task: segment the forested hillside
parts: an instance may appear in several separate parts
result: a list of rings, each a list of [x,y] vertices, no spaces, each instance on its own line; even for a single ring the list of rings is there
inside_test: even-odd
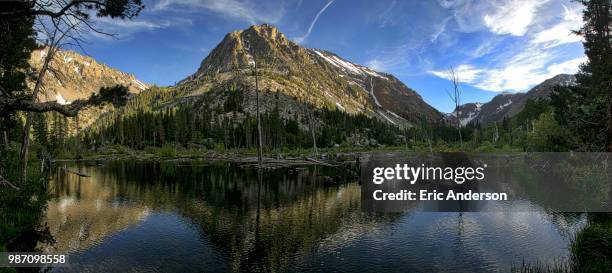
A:
[[[130,99],[125,106],[104,116],[85,132],[83,141],[89,147],[97,147],[107,144],[120,144],[136,149],[142,149],[148,146],[160,147],[166,144],[181,145],[185,147],[226,148],[255,148],[257,133],[257,122],[255,116],[245,110],[248,93],[246,86],[226,85],[196,98],[187,98],[181,103],[176,104],[178,89],[154,87]],[[403,136],[400,128],[362,114],[348,114],[339,110],[322,109],[300,102],[279,92],[268,92],[263,95],[271,110],[262,113],[263,142],[266,149],[290,148],[305,148],[313,146],[313,137],[319,147],[330,147],[342,145],[371,146],[402,144]]]

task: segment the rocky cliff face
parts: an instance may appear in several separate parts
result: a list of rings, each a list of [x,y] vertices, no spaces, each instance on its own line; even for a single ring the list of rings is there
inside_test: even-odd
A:
[[[68,104],[77,99],[88,99],[92,93],[98,93],[101,87],[107,87],[117,85],[123,85],[128,87],[131,93],[136,94],[146,90],[149,86],[135,78],[135,76],[109,67],[96,61],[92,58],[84,56],[72,51],[64,50],[58,50],[50,63],[51,68],[47,73],[43,79],[43,88],[39,94],[38,100],[43,101],[56,101],[61,104]],[[106,104],[98,106],[86,108],[79,112],[79,130],[87,127],[113,108],[113,105]],[[34,71],[39,71],[43,64],[45,57],[48,52],[47,48],[37,50],[33,51],[29,61]],[[67,119],[68,134],[73,134],[77,131],[75,119]],[[33,87],[34,83],[30,82],[30,87]]]
[[[90,57],[84,56],[72,51],[62,50],[58,50],[50,64],[52,69],[48,71],[43,80],[44,89],[39,96],[39,100],[44,101],[56,101],[59,103],[65,104],[78,99],[86,99],[93,93],[97,93],[101,87],[105,87],[120,84],[128,87],[132,93],[138,93],[148,88],[148,85],[135,78],[135,76],[109,67],[96,61]],[[33,69],[37,71],[42,67],[48,48],[36,50],[32,53],[29,61]]]
[[[179,82],[177,88],[188,96],[195,96],[209,91],[220,85],[229,83],[255,87],[254,67],[257,61],[259,77],[258,87],[265,92],[279,92],[300,102],[305,102],[321,108],[336,109],[349,113],[364,113],[397,125],[408,125],[421,120],[438,121],[442,120],[442,114],[426,103],[418,94],[391,75],[379,72],[343,59],[335,54],[322,50],[305,48],[289,40],[275,27],[265,24],[227,34],[223,40],[202,62],[200,67],[194,74]]]
[[[506,117],[511,117],[517,114],[523,110],[527,101],[531,99],[548,98],[556,86],[566,86],[575,84],[576,79],[574,75],[561,74],[545,81],[525,93],[503,93],[494,97],[491,101],[483,104],[479,103],[470,103],[459,106],[452,114],[448,116],[450,121],[454,123],[456,112],[459,112],[459,118],[462,125],[466,125],[470,123],[477,122],[483,124],[502,121]]]

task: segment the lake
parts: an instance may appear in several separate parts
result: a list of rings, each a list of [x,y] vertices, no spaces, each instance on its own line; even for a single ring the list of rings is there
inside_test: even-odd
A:
[[[70,267],[53,267],[52,272],[329,272],[489,272],[508,271],[524,262],[551,264],[568,257],[570,240],[575,232],[587,222],[585,215],[550,213],[540,210],[524,212],[439,212],[415,212],[376,214],[364,212],[361,207],[361,187],[356,179],[346,178],[335,168],[316,166],[283,168],[264,171],[260,180],[256,170],[242,168],[234,164],[221,162],[155,162],[113,161],[98,163],[59,163],[63,167],[87,174],[91,177],[80,177],[58,168],[49,184],[50,199],[41,222],[53,239],[37,243],[42,252],[69,254]],[[325,177],[340,177],[331,182]]]

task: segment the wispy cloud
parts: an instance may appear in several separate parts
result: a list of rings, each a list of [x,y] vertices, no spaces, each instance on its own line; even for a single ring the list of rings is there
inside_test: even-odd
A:
[[[200,10],[207,10],[230,18],[236,20],[245,21],[251,24],[263,23],[276,23],[284,16],[284,5],[278,3],[272,8],[264,8],[259,2],[231,0],[161,0],[153,6],[153,11],[158,11],[177,10],[184,12],[196,12]]]
[[[571,9],[564,5],[563,4],[564,12],[563,20],[559,23],[543,30],[535,34],[534,38],[531,42],[533,43],[544,44],[548,47],[553,47],[569,43],[573,43],[582,41],[581,37],[573,33],[573,31],[579,29],[583,24],[581,8],[575,8]]]
[[[528,28],[532,23],[536,15],[537,9],[547,2],[549,0],[541,0],[537,1],[527,0],[512,0],[498,6],[491,12],[484,15],[483,20],[488,29],[494,33],[499,34],[509,34],[515,36],[524,36]]]
[[[365,65],[374,70],[383,72],[392,73],[396,75],[409,75],[422,73],[418,70],[427,65],[422,56],[423,48],[421,44],[414,44],[405,42],[398,46],[378,47],[372,51],[373,55],[365,64]]]
[[[330,0],[332,1],[327,2],[323,7],[316,15],[310,25],[305,35],[300,37],[294,38],[295,42],[300,43],[304,42],[307,39],[319,18],[325,11],[335,0]]]
[[[581,9],[576,7],[570,8],[558,2],[538,1],[511,0],[498,5],[489,6],[493,1],[481,5],[471,16],[480,18],[482,23],[480,31],[490,33],[488,38],[480,42],[480,46],[471,54],[454,60],[461,82],[486,90],[496,92],[510,91],[515,92],[524,91],[545,80],[560,74],[575,74],[579,69],[579,65],[587,60],[584,55],[573,49],[575,46],[560,46],[580,42],[581,38],[570,31],[579,28],[582,24]],[[457,23],[458,31],[473,31],[461,23],[469,22],[468,14],[463,10],[466,6],[474,8],[475,1],[467,0],[442,0],[438,2],[442,7],[455,10],[454,17]],[[438,64],[436,69],[427,71],[431,74],[444,79],[449,79],[445,65]],[[557,16],[560,10],[564,11],[562,16]]]
[[[580,57],[568,60],[560,61],[551,60],[550,54],[536,50],[528,49],[526,51],[513,57],[511,60],[499,67],[490,69],[474,67],[473,65],[465,64],[459,66],[455,69],[461,82],[477,87],[484,90],[496,92],[513,91],[513,92],[524,91],[531,87],[557,75],[562,74],[574,74],[578,71],[580,64],[586,62],[586,57]],[[438,77],[446,79],[450,79],[447,70],[433,70],[428,72]]]
[[[190,19],[182,18],[155,19],[153,18],[132,20],[128,19],[113,19],[105,17],[100,18],[96,18],[94,22],[95,26],[105,33],[110,33],[116,35],[117,38],[121,39],[125,39],[130,37],[136,33],[144,31],[153,31],[178,26],[190,25],[193,23]],[[91,35],[96,38],[104,40],[112,40],[111,37],[97,33],[92,32]]]
[[[480,69],[477,69],[470,65],[465,64],[459,66],[455,68],[452,68],[457,76],[460,82],[469,83],[473,83],[482,75],[484,71]],[[428,72],[438,77],[450,80],[452,79],[452,73],[450,72],[451,68],[449,66],[448,70],[442,70],[438,71],[432,70]]]
[[[439,0],[440,7],[453,10],[454,18],[459,30],[463,32],[472,32],[484,29],[496,34],[505,35],[522,36],[526,33],[528,28],[534,21],[538,9],[550,0],[540,0],[536,1],[530,0],[495,0],[487,1],[465,0]]]
[[[437,29],[436,30],[431,36],[431,42],[435,42],[440,36],[442,34],[445,32],[448,22],[452,19],[452,16],[448,16],[450,17],[445,18],[441,23],[437,25]]]
[[[397,5],[397,0],[392,0],[388,6],[375,18],[380,22],[379,27],[385,27],[387,24],[392,23],[394,18],[393,13]]]

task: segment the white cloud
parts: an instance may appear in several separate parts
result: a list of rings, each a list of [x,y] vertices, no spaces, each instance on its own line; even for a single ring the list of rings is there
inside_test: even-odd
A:
[[[512,91],[515,92],[524,91],[548,79],[560,74],[575,74],[579,69],[579,65],[587,61],[586,57],[581,57],[563,61],[550,61],[553,57],[550,53],[544,52],[531,48],[515,56],[501,67],[490,69],[478,68],[468,64],[460,65],[455,69],[461,82],[466,83],[484,90],[496,92]],[[431,74],[444,79],[449,79],[449,75],[447,71],[441,70],[428,71]]]
[[[582,25],[582,6],[568,3],[569,8],[562,3],[547,0],[543,1],[511,0],[504,1],[452,0],[438,0],[442,7],[453,10],[458,32],[489,31],[492,35],[482,41],[472,54],[451,62],[460,65],[456,67],[461,82],[486,90],[496,92],[510,91],[514,92],[525,91],[542,82],[559,74],[575,74],[579,69],[579,65],[588,59],[574,47],[559,47],[560,45],[580,42],[581,38],[571,32]],[[432,75],[449,80],[447,70],[429,70]],[[448,60],[447,64],[437,65],[437,67],[448,66]]]
[[[546,47],[554,47],[563,44],[581,42],[582,38],[571,31],[579,29],[583,24],[582,15],[582,11],[580,8],[570,9],[567,6],[563,5],[565,11],[563,20],[559,23],[541,31],[535,34],[531,42],[534,43],[539,43],[546,44]]]
[[[582,57],[566,61],[561,63],[555,64],[552,65],[547,68],[547,71],[549,75],[567,74],[574,74],[579,71],[579,66],[587,62],[588,58],[585,56],[583,57]]]
[[[456,67],[454,70],[459,78],[459,82],[469,83],[473,83],[484,71],[480,69],[477,69],[472,66],[467,64],[463,64]],[[436,76],[444,79],[451,80],[452,76],[450,72],[450,67],[448,70],[444,70],[440,71],[432,70],[428,72]]]
[[[527,32],[528,28],[532,23],[536,14],[538,8],[547,2],[547,0],[540,1],[526,0],[512,0],[500,5],[493,11],[484,15],[483,19],[485,24],[491,32],[498,34],[509,34],[515,36],[522,36]]]
[[[332,1],[327,2],[322,8],[316,15],[310,25],[308,29],[306,34],[304,36],[295,38],[294,40],[298,43],[301,43],[307,39],[315,25],[321,15],[335,0],[330,0]]]
[[[395,75],[422,74],[422,67],[430,65],[425,63],[425,60],[422,55],[424,48],[421,44],[404,41],[401,44],[392,46],[380,47],[376,47],[370,51],[371,56],[369,60],[365,62],[366,66],[374,70],[383,72],[394,73]]]
[[[532,24],[540,7],[550,0],[494,0],[488,1],[466,0],[439,0],[440,7],[454,10],[454,18],[459,30],[463,32],[472,32],[484,29],[499,35],[506,35],[521,36],[525,35]]]
[[[386,69],[385,65],[381,60],[377,59],[372,59],[366,63],[366,66],[374,70],[379,71],[385,71]]]
[[[267,8],[260,5],[262,3],[257,3],[249,1],[229,0],[161,0],[153,6],[153,11],[158,11],[169,10],[175,8],[182,8],[182,11],[196,11],[204,9],[236,20],[245,21],[254,24],[263,22],[266,23],[277,23],[282,17],[284,13],[284,6],[277,3],[272,7]]]
[[[193,21],[183,18],[175,18],[159,20],[153,20],[152,18],[146,19],[131,20],[129,19],[113,19],[106,17],[99,18],[95,18],[94,25],[103,32],[113,34],[120,38],[125,38],[142,31],[153,31],[180,25],[191,25]],[[89,33],[94,37],[105,40],[113,40],[109,37],[98,33]]]
[[[372,58],[364,64],[371,69],[377,71],[382,72],[386,72],[390,73],[391,71],[396,69],[400,66],[404,64],[403,60],[404,58],[402,53],[399,55],[395,55],[385,54]]]

